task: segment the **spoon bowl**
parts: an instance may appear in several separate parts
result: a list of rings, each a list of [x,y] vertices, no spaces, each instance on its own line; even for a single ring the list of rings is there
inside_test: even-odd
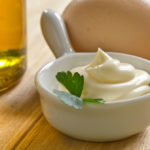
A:
[[[40,69],[36,75],[35,80],[36,85],[37,89],[40,94],[41,106],[45,117],[51,125],[63,133],[72,137],[83,140],[92,141],[110,141],[119,140],[130,136],[140,132],[147,127],[150,123],[150,94],[148,94],[131,99],[111,102],[107,102],[103,104],[99,104],[85,103],[84,104],[82,109],[76,109],[65,104],[61,102],[58,98],[53,92],[53,90],[58,88],[58,83],[55,76],[60,71],[66,71],[70,70],[75,67],[84,65],[89,64],[93,59],[96,53],[75,53],[70,44],[68,36],[62,18],[55,12],[51,10],[45,10],[42,15],[41,20],[41,25],[43,34],[47,42],[51,49],[54,53],[57,59],[49,63]],[[150,73],[150,61],[142,58],[125,54],[112,52],[108,53],[111,57],[115,58],[125,63],[129,63],[139,69],[142,69]]]
[[[55,77],[58,71],[66,71],[71,69],[80,65],[85,65],[89,63],[94,57],[96,53],[72,53],[74,54],[69,54],[61,57],[52,62],[51,62],[46,65],[37,73],[36,78],[36,86],[40,94],[43,113],[50,124],[60,131],[72,137],[84,140],[93,141],[110,141],[119,140],[130,136],[140,132],[150,124],[150,108],[149,110],[150,102],[150,94],[127,100],[122,101],[108,102],[104,104],[94,104],[88,103],[84,104],[82,109],[80,110],[71,107],[61,102],[53,92],[53,90],[58,88],[58,83]],[[109,53],[109,55],[123,62],[129,63],[133,65],[137,68],[147,70],[150,74],[150,69],[148,66],[150,65],[150,61],[134,56],[118,53]]]

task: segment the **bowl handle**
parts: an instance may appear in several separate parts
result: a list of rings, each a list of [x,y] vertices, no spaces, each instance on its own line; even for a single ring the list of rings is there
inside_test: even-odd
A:
[[[65,25],[63,20],[61,16],[56,12],[52,10],[48,9],[47,9],[43,11],[41,18],[41,26],[42,32],[47,43],[53,52],[56,57],[56,58],[61,56],[67,53],[74,52],[74,51],[70,43],[67,33]]]

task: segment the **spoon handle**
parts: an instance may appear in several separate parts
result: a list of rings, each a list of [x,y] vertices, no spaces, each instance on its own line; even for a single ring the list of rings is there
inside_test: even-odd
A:
[[[70,43],[65,26],[64,22],[61,16],[56,12],[52,10],[48,9],[47,9],[43,11],[41,18],[41,26],[42,32],[47,43],[53,52],[56,57],[57,58],[65,54],[66,53],[74,52],[74,51]]]

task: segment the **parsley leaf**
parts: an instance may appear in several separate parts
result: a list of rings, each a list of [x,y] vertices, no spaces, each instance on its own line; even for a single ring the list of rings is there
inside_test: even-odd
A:
[[[72,75],[72,73],[69,71],[65,72],[58,72],[56,76],[57,80],[63,85],[64,85],[67,90],[73,95],[78,96],[76,97],[80,97],[82,92],[84,83],[84,78],[82,74],[81,76],[78,72],[74,73],[74,75]]]
[[[95,103],[99,104],[103,104],[105,101],[103,99],[99,98],[100,99],[84,98],[80,98],[80,96],[81,96],[84,84],[84,76],[79,74],[80,73],[76,72],[73,74],[69,71],[65,72],[58,72],[56,76],[57,80],[63,85],[65,86],[65,88],[71,93],[63,92],[65,91],[60,91],[55,89],[54,92],[62,102],[77,109],[82,109],[83,105],[84,102]]]
[[[59,91],[55,89],[54,92],[58,97],[61,101],[68,105],[73,107],[77,109],[82,109],[82,103],[83,105],[82,99],[78,97],[63,91]]]
[[[104,104],[102,103],[106,102],[104,100],[100,98],[98,99],[86,98],[82,98],[83,102],[98,103]]]

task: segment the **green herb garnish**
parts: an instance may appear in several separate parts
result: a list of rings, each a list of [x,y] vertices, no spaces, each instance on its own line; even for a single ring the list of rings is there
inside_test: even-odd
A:
[[[83,75],[80,75],[78,72],[74,73],[74,75],[72,75],[72,73],[69,71],[65,72],[58,72],[56,76],[57,80],[63,85],[64,85],[67,90],[73,95],[78,96],[76,97],[80,97],[83,89],[84,79]]]
[[[103,103],[106,102],[102,99],[101,98],[99,99],[86,98],[81,99],[83,100],[83,102],[98,103]]]
[[[80,97],[82,93],[84,84],[84,76],[79,74],[80,73],[76,72],[73,74],[69,71],[65,72],[58,72],[56,76],[57,80],[71,93],[63,92],[65,91],[54,90],[54,92],[58,97],[58,98],[66,104],[73,107],[77,109],[81,109],[83,104],[83,102],[98,103],[104,103],[104,100],[100,98],[101,99],[84,98],[83,99],[81,98]]]
[[[73,107],[77,109],[81,109],[82,107],[82,103],[83,103],[81,98],[76,96],[63,91],[55,90],[54,91],[54,92],[58,97],[61,101],[68,105]]]

